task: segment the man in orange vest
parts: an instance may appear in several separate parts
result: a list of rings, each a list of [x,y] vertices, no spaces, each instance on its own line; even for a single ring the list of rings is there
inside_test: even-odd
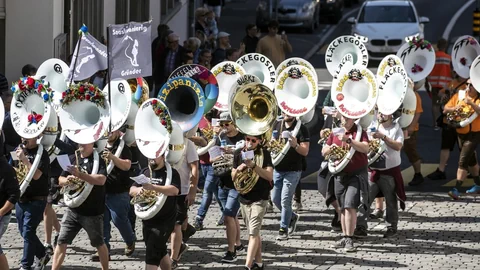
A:
[[[437,125],[437,120],[440,115],[440,108],[439,91],[447,87],[452,80],[452,73],[451,75],[452,65],[451,56],[446,53],[448,46],[448,41],[442,38],[437,42],[436,61],[435,66],[430,74],[427,79],[430,84],[432,88],[432,107],[433,125],[436,131],[440,128]]]

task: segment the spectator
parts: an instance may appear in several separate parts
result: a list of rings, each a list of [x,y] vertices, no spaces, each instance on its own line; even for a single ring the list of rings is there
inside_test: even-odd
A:
[[[192,52],[193,54],[193,61],[194,63],[198,63],[198,57],[200,53],[201,49],[200,50],[201,43],[200,39],[199,39],[195,37],[190,37],[187,41],[186,49]]]
[[[161,54],[162,54],[166,47],[166,39],[168,35],[168,34],[172,33],[168,25],[164,24],[159,24],[157,27],[157,36],[152,42],[151,46],[152,56],[152,75],[153,73],[154,75],[156,66],[157,60]],[[154,89],[153,81],[154,82],[153,76],[150,76],[145,78],[150,88],[150,89]]]
[[[281,36],[277,34],[279,26],[278,20],[271,20],[268,25],[268,35],[259,40],[257,47],[256,52],[264,55],[272,61],[275,66],[277,66],[286,59],[286,53],[292,53],[292,47],[288,40],[287,36],[283,33]]]
[[[224,0],[205,0],[204,2],[206,7],[209,10],[214,12],[216,19],[217,22],[220,19],[222,6],[226,5]]]
[[[217,21],[216,23],[215,17],[215,13],[212,11],[208,11],[206,15],[206,20],[207,30],[208,28],[207,34],[208,42],[214,47],[216,46],[215,42],[217,38],[218,32]]]
[[[198,29],[195,33],[195,37],[199,39],[201,42],[200,49],[213,49],[210,46],[210,44],[208,44],[206,35],[205,34],[205,33],[199,30]]]
[[[214,66],[219,63],[225,60],[226,58],[226,50],[230,48],[229,37],[231,35],[225,32],[220,32],[218,35],[218,45],[217,49],[213,52],[212,66]]]
[[[242,41],[245,46],[245,54],[251,53],[255,53],[259,39],[258,37],[259,33],[257,26],[251,23],[246,26],[246,35],[243,39]]]
[[[193,64],[193,53],[189,51],[187,51],[182,57],[182,65],[191,64]]]
[[[37,68],[30,64],[26,64],[28,65],[23,66],[22,71],[22,75],[23,77],[30,76],[34,76],[36,74],[37,70]]]
[[[179,37],[176,33],[172,33],[168,35],[167,40],[168,44],[167,47],[157,60],[158,61],[156,64],[157,66],[155,74],[155,88],[154,95],[156,98],[158,91],[163,85],[166,81],[171,73],[182,64],[182,56],[185,52],[185,48],[179,45]]]
[[[195,12],[195,23],[194,27],[195,31],[202,31],[207,37],[208,35],[208,27],[206,21],[206,15],[208,11],[207,9],[200,7]]]
[[[200,52],[198,63],[199,64],[209,69],[213,68],[212,67],[211,62],[212,58],[212,54],[210,50],[206,49],[205,49]]]
[[[226,50],[226,60],[235,62],[239,59],[240,55],[239,49],[235,48],[230,48]]]

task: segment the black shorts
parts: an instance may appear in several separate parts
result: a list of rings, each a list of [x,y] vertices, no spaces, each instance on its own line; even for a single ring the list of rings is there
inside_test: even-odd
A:
[[[143,236],[146,248],[145,259],[146,264],[159,266],[161,261],[164,256],[168,254],[167,249],[167,242],[170,236],[173,231],[175,225],[172,218],[172,220],[155,227],[149,225],[143,224]]]
[[[48,183],[49,193],[47,197],[47,203],[56,205],[62,197],[62,196],[60,193],[61,188],[58,181],[58,177],[50,177]]]
[[[176,223],[177,225],[181,225],[187,219],[188,215],[188,206],[186,200],[186,195],[179,195],[176,200],[177,204],[177,208]]]
[[[454,149],[454,145],[455,146],[458,140],[457,138],[457,134],[455,128],[449,127],[444,127],[442,128],[441,137],[441,149],[449,149],[451,153]]]
[[[64,214],[58,239],[58,244],[66,244],[71,245],[76,236],[82,228],[85,230],[89,238],[91,246],[97,248],[104,244],[103,234],[104,224],[104,214],[93,216],[85,216],[78,214],[74,212],[70,209],[68,209],[65,214]]]
[[[459,159],[459,168],[466,170],[470,167],[476,166],[477,162],[476,151],[475,151],[477,147],[480,142],[480,132],[472,132],[465,134],[458,134],[459,142],[460,147],[461,147]]]

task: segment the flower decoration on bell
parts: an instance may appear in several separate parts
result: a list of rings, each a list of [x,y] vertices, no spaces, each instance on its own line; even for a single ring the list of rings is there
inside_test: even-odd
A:
[[[472,45],[476,45],[477,43],[476,39],[472,37],[468,37],[467,39],[471,46]]]
[[[460,63],[464,66],[466,66],[466,63],[467,61],[465,57],[463,57],[460,59]]]
[[[415,46],[417,49],[419,48],[423,50],[424,49],[428,49],[426,50],[433,51],[431,43],[423,39],[417,39],[415,36],[413,39],[409,41],[409,45],[411,46]]]
[[[420,65],[414,64],[414,65],[411,70],[413,74],[414,73],[421,72],[423,71],[423,69]]]
[[[24,77],[15,82],[14,82],[11,88],[12,92],[16,95],[20,94],[22,92],[35,92],[42,97],[45,102],[49,102],[53,99],[54,91],[50,88],[49,83],[44,80],[39,80],[32,77]]]
[[[37,112],[32,111],[28,116],[28,120],[30,126],[32,124],[37,124],[39,122],[43,119],[43,116],[39,114],[35,113]]]
[[[157,103],[159,102],[155,99],[151,101],[152,107],[152,108],[157,116],[158,116],[162,125],[166,128],[169,133],[171,133],[173,128],[171,123],[171,119],[170,115],[167,110],[167,108],[161,103]]]
[[[94,85],[87,83],[77,83],[79,84],[74,84],[69,87],[66,91],[62,93],[62,97],[61,102],[63,107],[69,104],[74,101],[81,101],[86,100],[94,103],[98,106],[105,108],[105,97],[101,90]]]

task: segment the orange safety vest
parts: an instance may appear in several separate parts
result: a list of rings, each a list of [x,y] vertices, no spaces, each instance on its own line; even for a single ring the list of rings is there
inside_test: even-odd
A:
[[[452,80],[451,67],[451,56],[442,51],[438,51],[435,53],[436,57],[435,65],[431,73],[429,74],[428,79],[429,82],[433,88],[446,88]]]

